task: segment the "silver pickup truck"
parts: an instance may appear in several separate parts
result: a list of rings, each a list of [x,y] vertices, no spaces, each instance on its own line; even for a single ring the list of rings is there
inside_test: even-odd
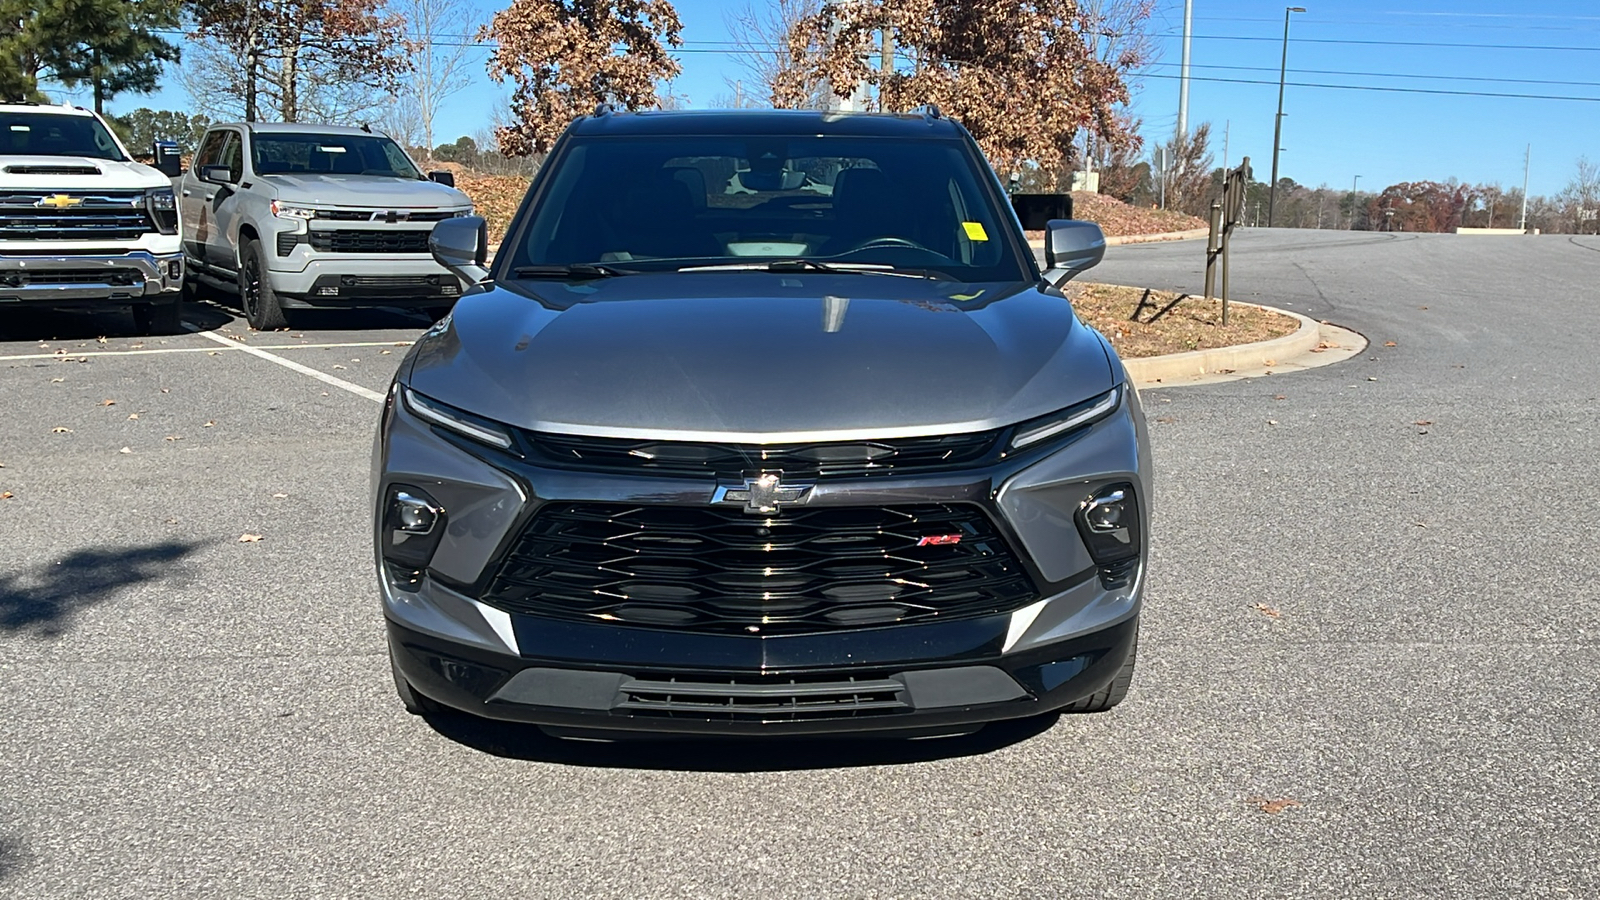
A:
[[[184,253],[191,274],[186,285],[195,290],[208,286],[236,292],[250,326],[263,330],[285,327],[289,310],[310,308],[419,307],[437,316],[448,310],[463,288],[461,281],[431,258],[427,238],[436,221],[474,213],[470,198],[454,188],[448,171],[425,176],[401,148],[389,137],[357,128],[300,124],[228,123],[208,129],[188,170],[174,180],[179,191]]]

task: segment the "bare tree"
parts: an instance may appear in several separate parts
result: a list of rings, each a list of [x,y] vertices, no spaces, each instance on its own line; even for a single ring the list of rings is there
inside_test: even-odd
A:
[[[429,158],[435,143],[434,124],[439,111],[448,99],[466,88],[470,83],[468,56],[473,36],[482,25],[474,17],[474,9],[463,0],[399,0],[394,10],[406,20],[408,37],[417,48],[411,59],[413,67],[397,96],[401,112],[415,118],[421,144]]]
[[[1161,49],[1150,30],[1150,21],[1156,9],[1156,0],[1078,0],[1078,8],[1083,20],[1083,33],[1092,55],[1104,65],[1114,67],[1123,72],[1130,89],[1138,87],[1138,72],[1158,61]],[[1083,135],[1083,157],[1099,164],[1104,157],[1132,152],[1136,155],[1141,142],[1135,131],[1131,143],[1125,139],[1107,142],[1090,129],[1085,129]]]
[[[796,108],[825,109],[832,104],[826,84],[820,79],[807,77],[803,67],[796,64],[790,52],[790,41],[803,21],[818,14],[822,5],[821,0],[745,0],[744,4],[724,9],[724,23],[730,35],[736,61],[743,74],[742,78],[724,79],[733,93],[730,107],[759,106],[762,102],[773,103],[780,83],[787,79],[796,79],[799,85],[799,97],[792,103],[785,104]],[[757,91],[765,95],[765,101],[756,100]],[[821,53],[821,46],[813,46],[816,52]]]
[[[1600,233],[1600,166],[1590,162],[1586,156],[1580,156],[1577,161],[1574,177],[1557,197],[1565,215],[1572,223],[1573,232],[1579,234]]]

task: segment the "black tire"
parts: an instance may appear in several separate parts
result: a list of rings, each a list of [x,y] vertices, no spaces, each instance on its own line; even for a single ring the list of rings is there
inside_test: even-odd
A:
[[[137,330],[143,335],[150,336],[178,334],[182,329],[182,293],[175,293],[171,298],[159,300],[153,303],[135,305],[132,310]]]
[[[271,331],[287,327],[287,318],[279,303],[266,274],[268,270],[267,262],[260,242],[250,238],[241,245],[238,285],[241,308],[249,325],[259,331]]]
[[[406,710],[413,715],[422,716],[438,714],[446,711],[442,705],[415,690],[401,672],[394,658],[394,650],[391,646],[390,653],[391,671],[397,693]]]
[[[1134,641],[1118,673],[1106,688],[1096,694],[1063,708],[1061,712],[1074,714],[1103,712],[1116,706],[1124,700],[1130,688],[1136,663],[1138,639],[1136,630]]]

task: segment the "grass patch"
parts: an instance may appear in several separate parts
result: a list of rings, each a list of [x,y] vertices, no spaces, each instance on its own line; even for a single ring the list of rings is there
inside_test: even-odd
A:
[[[1225,329],[1221,324],[1221,301],[1151,289],[1087,283],[1068,285],[1068,294],[1079,317],[1107,337],[1121,357],[1136,358],[1239,345],[1293,334],[1301,325],[1297,318],[1236,303],[1230,305],[1230,323]]]

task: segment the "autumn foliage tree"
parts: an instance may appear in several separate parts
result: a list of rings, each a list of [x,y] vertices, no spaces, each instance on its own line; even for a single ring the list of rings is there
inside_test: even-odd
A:
[[[1417,181],[1390,185],[1368,203],[1367,217],[1376,229],[1397,231],[1442,233],[1451,231],[1460,224],[1464,212],[1473,200],[1473,186],[1456,182]]]
[[[547,152],[572,118],[590,113],[603,103],[630,110],[657,106],[656,83],[675,77],[682,69],[666,48],[681,46],[681,24],[674,6],[666,0],[515,0],[479,32],[479,40],[496,42],[488,63],[489,75],[497,81],[513,80],[512,109],[517,121],[496,131],[502,153],[519,156]]]
[[[806,78],[825,79],[840,97],[848,96],[858,83],[876,86],[883,109],[901,111],[933,103],[968,127],[997,170],[1018,172],[1026,161],[1052,166],[1071,156],[1074,137],[1084,130],[1106,139],[1118,138],[1125,123],[1114,112],[1130,98],[1124,77],[1143,62],[1135,48],[1103,60],[1086,41],[1095,21],[1073,0],[858,0],[828,3],[792,31],[788,44],[794,65],[774,96],[779,105],[795,106],[806,96]],[[908,63],[887,72],[870,65],[870,58],[885,30]]]

